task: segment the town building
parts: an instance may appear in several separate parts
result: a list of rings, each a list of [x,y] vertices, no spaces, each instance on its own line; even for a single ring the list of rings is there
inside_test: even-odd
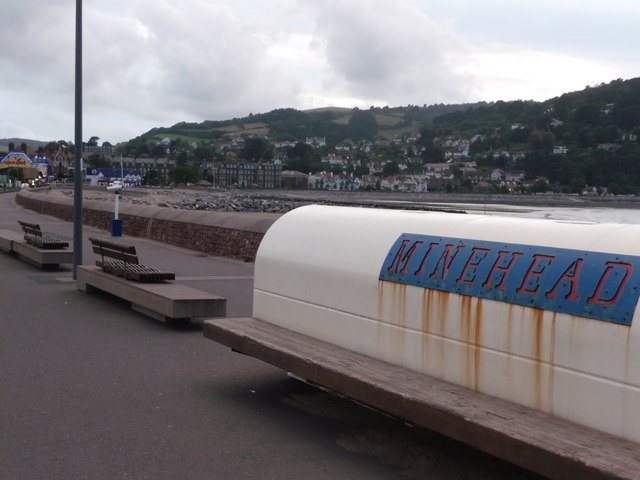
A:
[[[282,187],[285,189],[304,189],[308,188],[308,182],[309,176],[302,172],[290,170],[282,171]]]
[[[218,186],[228,188],[234,186],[246,188],[279,189],[282,185],[282,165],[278,163],[235,163],[223,162],[218,164],[216,169]]]
[[[108,186],[113,184],[113,182],[117,180],[122,182],[124,186],[140,186],[143,178],[140,171],[134,170],[128,170],[112,168],[100,168],[86,167],[86,180],[90,186]]]
[[[157,158],[136,157],[124,157],[120,159],[120,168],[139,172],[143,178],[150,172],[153,171],[157,172],[157,173],[160,178],[167,179],[170,171],[176,167],[176,160],[165,157]],[[114,166],[118,166],[116,161]]]
[[[46,182],[48,178],[48,167],[46,162],[34,162],[26,153],[20,152],[8,152],[0,161],[0,184],[15,186],[16,183],[28,183],[32,185],[41,182]]]

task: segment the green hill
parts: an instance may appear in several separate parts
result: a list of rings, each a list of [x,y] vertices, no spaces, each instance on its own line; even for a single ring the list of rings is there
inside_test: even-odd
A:
[[[327,138],[328,142],[334,143],[353,136],[354,132],[349,127],[355,112],[371,114],[375,119],[377,126],[376,137],[390,139],[395,137],[415,133],[417,125],[430,124],[437,116],[450,112],[461,112],[475,105],[441,105],[418,107],[413,106],[389,108],[373,108],[365,110],[330,107],[302,111],[294,109],[279,109],[266,113],[250,115],[246,117],[220,121],[206,121],[199,123],[180,122],[170,127],[155,128],[135,139],[137,141],[159,141],[166,138],[173,140],[179,139],[189,143],[218,140],[225,137],[230,138],[242,136],[268,136],[271,141],[302,140],[307,137],[318,136]]]
[[[529,182],[543,177],[554,190],[581,192],[585,186],[595,186],[617,194],[640,194],[640,78],[618,80],[569,93],[541,102],[519,100],[450,105],[414,105],[364,109],[324,108],[302,111],[290,108],[221,121],[205,121],[201,123],[182,122],[166,128],[156,128],[129,142],[124,153],[132,155],[146,154],[159,155],[151,150],[161,140],[170,138],[172,155],[178,155],[184,145],[200,145],[200,159],[210,156],[209,150],[224,141],[239,137],[259,139],[271,143],[287,140],[302,143],[308,137],[325,137],[327,146],[324,152],[289,151],[289,159],[302,159],[300,165],[291,160],[289,167],[304,166],[307,172],[323,167],[319,163],[319,155],[331,152],[336,144],[346,139],[354,141],[400,138],[416,145],[404,150],[376,151],[362,160],[403,163],[410,161],[411,171],[420,172],[423,164],[455,159],[460,163],[474,163],[483,175],[496,168],[523,173]],[[472,188],[471,180],[465,178],[465,185],[458,170],[457,188]],[[258,145],[263,152],[274,152],[265,145]]]

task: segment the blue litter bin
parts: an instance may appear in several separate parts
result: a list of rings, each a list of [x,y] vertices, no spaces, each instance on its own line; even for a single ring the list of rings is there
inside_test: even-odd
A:
[[[122,235],[122,220],[120,219],[113,219],[111,223],[111,232],[112,236],[117,237],[118,237]]]

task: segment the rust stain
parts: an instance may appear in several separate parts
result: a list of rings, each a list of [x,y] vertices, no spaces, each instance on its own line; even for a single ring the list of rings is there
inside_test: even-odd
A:
[[[544,327],[543,323],[544,319],[544,311],[540,309],[533,309],[534,320],[535,324],[534,347],[534,356],[533,361],[535,370],[534,374],[535,390],[535,409],[542,410],[542,386],[543,364],[542,353],[543,347]]]
[[[474,299],[476,303],[475,314],[475,339],[474,343],[475,355],[475,361],[474,366],[475,370],[474,387],[477,391],[481,384],[481,375],[482,333],[482,309],[483,301],[479,298]]]
[[[505,367],[507,383],[506,388],[507,395],[511,397],[513,384],[514,384],[512,375],[513,373],[513,339],[514,317],[514,304],[507,304],[506,331],[506,345],[504,346],[506,363]]]
[[[422,362],[424,371],[436,376],[444,377],[444,367],[446,363],[446,348],[444,346],[449,298],[449,293],[432,289],[424,289],[422,296],[422,326],[423,330],[422,337]],[[429,358],[432,363],[428,363]]]
[[[385,293],[388,287],[388,283],[379,279],[378,286],[377,309],[377,335],[378,343],[377,347],[379,356],[383,354],[383,350],[385,333],[385,329],[386,329],[384,321],[385,303],[385,299],[387,295]]]
[[[432,331],[435,327],[430,320],[437,319],[441,320],[441,317],[439,309],[439,305],[440,301],[436,301],[437,291],[430,289],[423,289],[422,303],[423,317],[423,324],[425,331],[427,330]]]
[[[450,293],[446,292],[438,292],[432,289],[431,294],[431,298],[437,294],[439,300],[437,305],[448,305]],[[447,330],[446,325],[447,327],[447,319],[446,315],[439,311],[437,313],[437,317],[439,321],[440,334],[444,337]],[[446,308],[445,311],[446,314]]]
[[[422,294],[422,307],[421,330],[422,328],[421,337],[421,367],[424,372],[428,367],[427,358],[430,348],[429,342],[431,329],[430,321],[431,317],[429,310],[429,294],[427,289],[423,289]]]
[[[461,336],[466,343],[470,343],[471,317],[471,297],[467,296],[460,296],[461,304],[461,313],[460,318],[461,322],[460,326]]]
[[[405,332],[407,297],[407,285],[389,282],[379,281],[378,286],[377,311],[378,317],[378,351],[381,352],[384,348],[385,344],[388,345],[395,356],[395,362],[400,365],[404,365],[405,351]]]
[[[438,294],[438,303],[439,311],[438,313],[442,321],[444,322],[448,316],[448,308],[450,296],[449,292],[440,291]]]
[[[625,362],[624,360],[625,367],[624,372],[625,370],[625,381],[627,382],[629,381],[630,369],[629,355],[631,350],[631,327],[626,327],[625,354]]]
[[[513,334],[514,312],[514,304],[507,304],[507,319],[506,317],[507,325],[506,335],[507,337],[507,344],[505,347],[506,352],[509,354],[507,358],[511,358],[513,347],[512,343],[513,341]]]
[[[431,372],[443,378],[445,375],[445,366],[447,363],[447,356],[448,350],[445,343],[447,336],[447,314],[450,295],[448,292],[428,289],[429,312],[433,319],[431,325],[434,330],[430,332],[440,337],[432,343],[438,350],[432,358],[437,359],[438,363],[430,368]]]
[[[394,283],[394,290],[393,294],[394,304],[394,312],[397,312],[397,315],[395,319],[395,323],[400,326],[404,327],[406,323],[407,292],[407,284]]]
[[[386,282],[382,280],[379,280],[378,283],[377,306],[377,314],[378,320],[381,320],[383,316],[384,300],[384,291]]]
[[[631,373],[630,368],[633,368],[633,364],[630,365],[630,353],[632,350],[632,330],[630,326],[619,326],[620,328],[624,328],[626,337],[625,341],[624,362],[624,381],[631,385],[631,379],[630,377]],[[623,404],[622,408],[627,412],[633,411],[634,407],[630,405],[633,397],[631,389],[625,387],[622,400]]]
[[[547,391],[548,391],[548,400],[549,412],[553,413],[554,410],[553,405],[554,377],[555,371],[555,345],[556,341],[557,313],[553,311],[552,318],[552,322],[550,336],[550,358],[549,379]]]
[[[379,281],[378,286],[377,310],[378,320],[383,321],[397,325],[404,325],[406,314],[406,305],[407,285],[389,282]],[[387,312],[384,308],[388,303],[390,307],[390,314],[387,319],[385,315]]]
[[[431,332],[431,327],[430,322],[431,316],[429,310],[429,297],[428,290],[423,289],[422,294],[422,318],[421,327],[423,332]]]
[[[475,335],[473,326],[472,303],[472,298],[468,296],[460,296],[460,302],[461,306],[460,311],[460,336],[465,348],[464,359],[465,364],[464,371],[464,382],[467,387],[476,389],[475,349],[478,347],[474,345],[475,339]]]
[[[543,338],[544,329],[543,326],[544,315],[544,311],[540,309],[533,309],[534,314],[535,328],[535,334],[534,357],[537,362],[542,362]]]
[[[394,300],[396,303],[396,308],[398,313],[397,322],[397,328],[394,329],[395,333],[395,350],[399,364],[404,365],[404,361],[406,354],[405,340],[406,338],[406,318],[407,296],[407,285],[403,284],[395,284],[394,293]]]

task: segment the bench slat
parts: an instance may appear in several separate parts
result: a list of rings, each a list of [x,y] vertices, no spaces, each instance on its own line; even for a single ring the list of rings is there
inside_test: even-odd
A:
[[[135,249],[133,253],[118,250],[114,249],[105,248],[99,245],[93,245],[93,252],[101,256],[105,256],[111,258],[124,262],[128,264],[138,264],[139,262]]]
[[[64,241],[49,233],[43,232],[38,224],[17,220],[25,234],[24,238],[26,242],[39,248],[50,249],[61,249],[69,247],[69,242]]]
[[[124,277],[125,279],[132,280],[143,283],[158,283],[168,280],[175,280],[175,273],[171,272],[163,272],[155,268],[141,265],[137,256],[135,246],[121,244],[94,238],[89,238],[94,252],[101,257],[95,264],[105,272]]]

